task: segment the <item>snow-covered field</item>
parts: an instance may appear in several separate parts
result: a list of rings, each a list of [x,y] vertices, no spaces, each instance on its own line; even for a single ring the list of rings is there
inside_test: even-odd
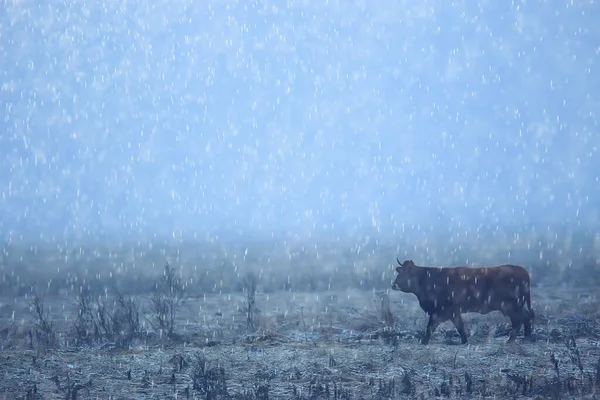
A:
[[[440,325],[429,346],[419,345],[419,339],[425,328],[426,318],[413,296],[391,291],[358,288],[323,290],[281,289],[265,287],[257,274],[257,290],[249,328],[247,281],[242,278],[225,286],[239,289],[202,293],[198,290],[188,290],[190,295],[176,310],[173,336],[162,334],[156,327],[151,290],[124,295],[138,302],[140,330],[127,342],[118,334],[82,342],[75,328],[80,307],[77,285],[73,291],[68,280],[57,291],[47,291],[42,305],[54,336],[50,341],[32,313],[32,291],[8,296],[6,289],[0,299],[0,399],[27,398],[109,398],[114,399],[149,398],[329,398],[336,399],[449,397],[454,398],[566,398],[593,397],[600,378],[600,334],[598,293],[588,289],[549,286],[533,288],[533,304],[536,314],[534,343],[524,341],[521,335],[514,344],[506,344],[508,320],[498,313],[486,315],[468,314],[464,318],[470,333],[468,345],[462,345],[451,323]],[[107,289],[100,296],[100,303],[111,309],[116,308],[112,291]],[[110,283],[109,273],[98,281]]]

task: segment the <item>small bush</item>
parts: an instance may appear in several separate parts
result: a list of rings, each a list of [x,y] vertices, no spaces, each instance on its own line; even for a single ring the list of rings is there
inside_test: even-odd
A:
[[[206,399],[219,399],[228,397],[228,393],[224,367],[220,366],[213,366],[201,353],[197,353],[195,357],[191,378],[193,383],[193,389],[206,397]]]
[[[45,307],[44,300],[45,295],[39,295],[35,292],[29,304],[30,306],[30,313],[35,319],[34,332],[30,332],[31,343],[31,347],[33,347],[33,337],[35,336],[39,342],[49,346],[55,345],[57,341],[53,323],[49,315],[49,310]]]
[[[385,293],[380,293],[379,298],[379,311],[380,317],[384,324],[388,327],[393,327],[395,323],[395,319],[394,315],[391,310],[390,303],[389,294]]]
[[[247,331],[251,333],[256,331],[256,321],[257,319],[255,303],[256,305],[256,297],[257,281],[255,276],[253,273],[249,273],[244,280],[244,291],[246,295],[246,300],[244,309],[246,316],[246,327]]]
[[[105,341],[115,341],[118,347],[127,347],[140,334],[140,325],[139,316],[140,308],[139,301],[132,297],[126,297],[117,292],[116,298],[112,301],[93,296],[90,292],[86,291],[78,296],[78,315],[75,321],[74,326],[78,345],[86,344],[90,345],[94,342],[101,343]]]
[[[186,290],[181,278],[176,276],[176,271],[167,262],[163,275],[156,284],[155,291],[151,300],[151,311],[153,311],[155,327],[161,330],[171,337],[174,333],[176,312],[187,297]]]

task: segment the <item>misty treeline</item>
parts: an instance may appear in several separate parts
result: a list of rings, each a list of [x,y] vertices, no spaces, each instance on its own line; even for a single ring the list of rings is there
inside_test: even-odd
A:
[[[401,237],[397,239],[365,237],[353,241],[340,238],[296,241],[282,240],[212,242],[195,242],[125,245],[111,246],[107,244],[70,247],[37,245],[33,246],[13,244],[5,245],[0,270],[0,293],[8,295],[23,295],[30,292],[32,287],[44,287],[47,293],[78,292],[82,285],[91,291],[101,293],[107,286],[125,295],[148,293],[156,288],[155,276],[162,273],[165,258],[177,269],[190,294],[227,293],[243,291],[244,283],[240,277],[252,272],[257,278],[256,286],[263,292],[286,291],[321,291],[350,288],[386,290],[394,278],[395,258],[412,259],[419,265],[430,266],[441,265],[448,266],[465,265],[476,266],[512,263],[524,266],[532,275],[532,285],[569,285],[584,287],[600,284],[600,238],[592,232],[555,231],[526,236],[516,235],[449,238],[424,234],[418,243]],[[168,332],[168,320],[161,323]],[[156,307],[166,306],[157,302]]]

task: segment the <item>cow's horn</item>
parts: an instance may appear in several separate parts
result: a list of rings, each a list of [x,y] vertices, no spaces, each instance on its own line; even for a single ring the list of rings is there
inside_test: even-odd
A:
[[[397,257],[397,261],[400,266],[402,266],[403,265]]]

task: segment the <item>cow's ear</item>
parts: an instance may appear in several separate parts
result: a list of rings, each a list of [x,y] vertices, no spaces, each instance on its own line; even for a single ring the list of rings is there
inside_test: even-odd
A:
[[[396,268],[396,272],[401,273],[402,269],[402,268],[403,267],[399,266],[397,267]]]

